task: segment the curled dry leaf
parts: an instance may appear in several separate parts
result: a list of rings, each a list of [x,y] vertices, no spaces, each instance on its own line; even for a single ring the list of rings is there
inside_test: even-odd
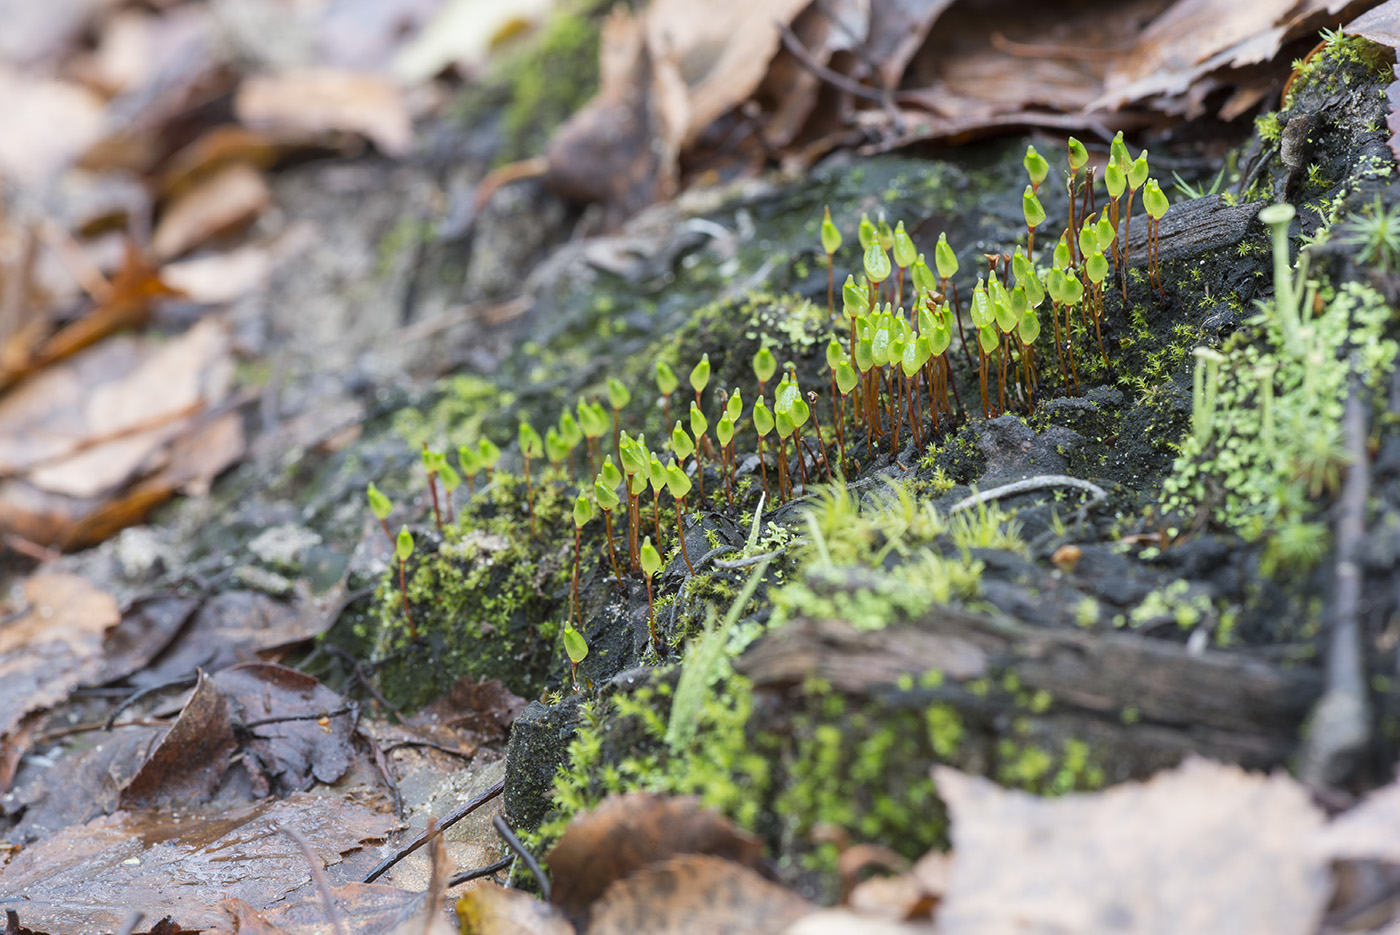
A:
[[[762,844],[714,811],[701,808],[696,797],[667,797],[643,793],[610,797],[594,810],[576,818],[546,858],[554,876],[551,900],[573,919],[586,918],[590,906],[615,882],[642,868],[680,854],[710,854],[744,865],[757,864]]]
[[[412,145],[412,128],[407,107],[401,89],[388,79],[376,74],[327,68],[307,68],[249,77],[239,87],[235,100],[235,110],[240,121],[246,125],[272,134],[289,133],[295,137],[342,132],[357,133],[369,138],[384,154],[402,157]]]
[[[1309,935],[1316,931],[1330,891],[1325,859],[1311,844],[1324,820],[1304,787],[1282,774],[1266,777],[1198,758],[1142,783],[1129,783],[1098,793],[1043,799],[944,767],[934,767],[934,781],[951,814],[954,855],[949,890],[938,914],[939,931],[945,935],[1014,931],[1022,933],[1105,932],[1195,935],[1205,932],[1229,932],[1241,935]]]
[[[230,758],[239,746],[230,718],[227,696],[201,672],[195,690],[174,724],[121,792],[118,803],[121,808],[184,808],[209,801],[222,786],[230,765]]]

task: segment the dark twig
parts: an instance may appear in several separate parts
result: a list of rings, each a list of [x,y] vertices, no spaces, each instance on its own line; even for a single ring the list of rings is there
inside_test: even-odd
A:
[[[188,676],[161,683],[138,690],[130,694],[116,707],[102,726],[102,730],[111,730],[114,726],[119,715],[140,701],[152,695],[173,689],[186,689],[194,686],[197,680],[197,676]]]
[[[889,117],[895,134],[904,133],[904,121],[888,91],[868,87],[823,65],[815,59],[787,24],[777,21],[783,47],[796,58],[800,64],[818,78],[838,89],[859,97],[878,103]]]
[[[543,899],[547,902],[550,898],[551,889],[549,880],[534,857],[516,837],[503,816],[499,814],[493,818],[493,825],[506,843],[524,862],[538,883]]]
[[[386,759],[384,752],[380,747],[376,740],[361,724],[357,729],[357,733],[368,743],[377,769],[392,795],[395,808],[395,815],[402,818],[404,814],[402,794]]]
[[[363,883],[372,883],[400,861],[427,843],[438,834],[450,827],[502,793],[504,786],[504,780],[500,780],[487,789],[452,812],[433,829],[423,832],[408,845],[384,860],[364,878]]]
[[[359,706],[352,702],[341,708],[331,711],[323,711],[307,714],[275,716],[245,723],[241,727],[246,730],[275,723],[299,721],[318,720],[350,714],[358,715]]]
[[[1370,715],[1361,632],[1362,580],[1360,556],[1365,540],[1365,512],[1369,491],[1368,436],[1362,391],[1354,379],[1344,408],[1343,427],[1351,465],[1341,491],[1335,536],[1336,544],[1333,609],[1326,670],[1326,690],[1312,712],[1311,727],[1304,742],[1298,775],[1305,784],[1318,789],[1341,785],[1358,762],[1370,739]]]
[[[307,840],[299,831],[287,825],[278,825],[278,829],[295,843],[303,854],[310,868],[311,875],[319,895],[324,905],[326,913],[336,935],[346,935],[343,918],[334,898],[324,871],[324,867]]]
[[[487,865],[460,873],[449,880],[448,887],[450,888],[466,882],[495,874],[509,867],[516,858],[512,855]]]

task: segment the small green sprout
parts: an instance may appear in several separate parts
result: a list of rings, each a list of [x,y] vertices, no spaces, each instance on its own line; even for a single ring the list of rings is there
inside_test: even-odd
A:
[[[566,624],[562,632],[564,646],[571,665],[571,680],[576,694],[581,691],[577,677],[577,666],[588,656],[589,648],[585,639],[573,626]]]
[[[440,533],[442,529],[442,521],[437,490],[437,484],[438,466],[443,457],[440,453],[430,450],[424,441],[421,453],[421,460],[425,470],[434,513],[435,523]]]
[[[679,383],[677,376],[669,365],[663,361],[658,360],[655,365],[655,378],[657,387],[663,401],[663,419],[665,423],[671,422],[670,411],[670,398],[678,387]]]
[[[708,444],[706,437],[709,425],[708,421],[696,403],[692,402],[690,412],[691,432],[695,440],[695,452],[697,481],[700,499],[703,505],[704,497],[704,474],[703,455]]]
[[[502,453],[499,447],[488,438],[482,438],[478,446],[481,467],[489,476],[499,461]]]
[[[874,243],[866,251],[863,258],[863,263],[865,274],[871,285],[872,292],[891,275],[892,269],[890,258],[883,248],[879,243]]]
[[[760,393],[762,393],[767,382],[777,371],[777,362],[775,357],[767,346],[762,346],[755,354],[752,361],[752,368],[760,386]]]
[[[372,514],[376,517],[389,540],[393,544],[394,538],[387,524],[387,519],[392,512],[393,506],[389,498],[379,490],[375,484],[371,482],[367,487],[367,497]]]
[[[666,486],[676,503],[677,529],[682,553],[686,566],[692,576],[696,573],[689,557],[683,526],[683,518],[687,496],[691,488],[691,483],[687,475],[673,459],[666,467]]]
[[[1034,237],[1035,229],[1047,219],[1045,212],[1032,186],[1028,185],[1024,191],[1022,200],[1023,214],[1028,230],[1027,255],[1033,254]]]
[[[1080,141],[1071,136],[1067,140],[1068,150],[1068,161],[1072,173],[1076,173],[1086,165],[1089,157],[1086,149]]]
[[[832,221],[829,206],[824,208],[824,216],[820,232],[820,237],[823,250],[826,254],[828,270],[828,316],[834,316],[834,254],[840,249],[842,242],[842,237],[839,230]]]
[[[594,473],[597,469],[597,441],[607,433],[609,425],[607,413],[599,403],[590,404],[580,396],[576,405],[579,426],[585,437],[589,454],[589,469]]]
[[[551,464],[557,467],[563,465],[570,453],[569,447],[555,426],[549,426],[544,437],[544,448],[546,457]]]
[[[695,450],[694,443],[683,427],[679,419],[674,425],[671,437],[672,450],[677,459],[682,462]]]
[[[599,509],[603,514],[610,562],[616,580],[621,583],[621,574],[616,558],[611,518],[612,512],[621,502],[616,492],[617,487],[622,481],[622,474],[613,464],[610,455],[605,460],[603,469],[595,479],[594,486],[594,494]]]
[[[743,405],[741,391],[739,387],[735,387],[726,404],[726,411],[732,421],[737,424],[742,414]]]
[[[763,395],[761,392],[752,410],[752,418],[758,438],[758,456],[764,485],[765,499],[770,497],[763,449],[765,436],[774,429],[774,418],[765,404]]]
[[[414,539],[407,526],[402,526],[396,540],[395,553],[399,570],[399,578],[402,600],[406,620],[408,624],[411,638],[417,638],[416,628],[411,614],[406,583],[405,565],[408,559],[412,556],[414,549]]]
[[[1033,190],[1038,193],[1040,186],[1048,175],[1050,168],[1049,162],[1037,152],[1034,146],[1028,146],[1023,161],[1023,165],[1027,172]]]
[[[658,637],[654,611],[653,578],[662,567],[662,560],[660,554],[652,544],[651,537],[647,536],[640,549],[640,557],[641,569],[645,578],[648,596],[649,620],[649,627],[652,649],[660,655],[660,643]]]
[[[884,250],[888,252],[892,249],[894,240],[894,232],[885,216],[882,212],[876,226],[876,235],[877,241]]]
[[[863,213],[858,226],[858,240],[861,246],[862,252],[868,250],[871,245],[877,242],[877,237],[875,225],[870,220],[867,214]]]
[[[1170,207],[1167,197],[1162,191],[1156,179],[1148,179],[1143,190],[1143,204],[1149,218],[1148,236],[1149,278],[1156,280],[1160,292],[1165,295],[1160,279],[1159,268],[1159,233],[1160,221]]]
[[[473,477],[482,467],[482,458],[478,450],[468,445],[463,445],[458,447],[459,465],[467,486],[469,496],[473,495]]]
[[[533,503],[533,494],[530,467],[531,458],[539,458],[543,453],[543,442],[538,433],[528,421],[522,420],[518,427],[518,439],[524,466],[524,478],[527,490],[527,502],[531,523],[531,531],[533,536],[538,534],[537,525]]]
[[[695,365],[690,374],[690,383],[695,392],[695,400],[698,405],[701,401],[701,394],[708,384],[711,373],[711,366],[708,353],[704,353],[700,362]]]
[[[904,224],[902,220],[897,223],[894,231],[892,251],[895,264],[898,268],[898,274],[896,300],[897,305],[903,305],[903,297],[902,293],[905,271],[914,265],[918,258],[918,252],[912,240],[905,230]]]
[[[734,421],[727,410],[722,415],[716,426],[716,437],[720,444],[721,460],[721,472],[725,484],[726,502],[732,508],[733,502],[731,479],[732,474],[731,445],[734,434]]]
[[[578,596],[581,556],[581,530],[593,517],[593,506],[585,494],[581,492],[576,498],[572,513],[575,527],[575,558],[571,589],[570,622],[578,617]]]
[[[439,475],[445,491],[445,501],[447,509],[447,521],[450,525],[454,520],[453,494],[462,482],[462,478],[454,468],[443,457],[438,466]]]

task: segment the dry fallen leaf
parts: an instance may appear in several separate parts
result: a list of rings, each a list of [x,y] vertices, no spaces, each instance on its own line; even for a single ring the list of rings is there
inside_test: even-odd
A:
[[[706,854],[720,856],[744,865],[755,865],[761,852],[761,843],[713,811],[701,808],[694,797],[671,798],[643,793],[612,796],[592,811],[575,818],[546,858],[555,878],[550,900],[575,920],[586,918],[590,906],[616,881],[664,859],[683,854]]]
[[[720,931],[732,935],[772,935],[815,908],[792,891],[767,880],[754,871],[732,861],[701,854],[687,854],[644,868],[613,884],[594,907],[588,935],[632,935],[641,931],[656,935],[706,935]]]
[[[487,882],[474,887],[459,898],[456,905],[457,915],[462,924],[462,931],[474,935],[573,935],[575,929],[563,916],[560,910],[519,890],[505,888],[495,883]]]
[[[27,713],[53,705],[66,699],[72,689],[91,680],[102,667],[101,653],[105,633],[121,619],[115,598],[75,575],[39,572],[25,581],[23,614],[0,629],[0,739],[7,744],[17,743],[13,734]]]
[[[217,171],[175,199],[161,217],[152,238],[152,250],[161,259],[173,258],[218,238],[237,231],[253,221],[272,203],[272,193],[258,171],[243,163],[234,163]]]
[[[230,759],[239,746],[232,726],[227,696],[201,672],[195,690],[174,724],[121,792],[118,804],[123,809],[154,808],[182,809],[209,801],[222,786],[230,765]]]
[[[346,935],[382,935],[417,915],[423,902],[423,895],[384,884],[367,884],[353,882],[330,889]],[[325,902],[318,893],[260,912],[245,900],[233,896],[219,905],[228,918],[227,923],[214,929],[215,933],[230,932],[240,935],[327,935],[335,929],[327,915]]]
[[[106,122],[102,100],[90,91],[75,84],[26,76],[0,65],[0,128],[0,175],[27,187],[40,188],[48,184],[100,137]]]
[[[1285,775],[1263,776],[1200,759],[1192,759],[1143,783],[1128,783],[1097,793],[1043,799],[941,766],[932,770],[938,791],[949,808],[954,856],[948,892],[937,914],[942,935],[1021,933],[1107,932],[1194,935],[1211,931],[1239,935],[1313,935],[1331,891],[1325,861],[1310,845],[1324,820],[1305,788]]]
[[[284,800],[267,799],[246,805],[179,812],[123,811],[70,827],[22,850],[0,869],[0,901],[19,910],[21,924],[36,933],[61,932],[71,935],[104,935],[119,930],[133,909],[156,921],[169,914],[184,931],[223,928],[227,919],[220,907],[226,898],[242,899],[257,912],[279,905],[292,893],[299,899],[312,897],[306,858],[297,844],[279,829],[292,827],[308,841],[316,857],[333,873],[342,856],[388,834],[398,823],[393,814],[337,797],[300,793]]]
[[[412,127],[402,91],[391,81],[376,74],[327,68],[307,68],[245,78],[235,98],[235,110],[242,124],[271,134],[290,133],[295,137],[340,132],[358,133],[368,138],[387,156],[403,156],[412,145]]]

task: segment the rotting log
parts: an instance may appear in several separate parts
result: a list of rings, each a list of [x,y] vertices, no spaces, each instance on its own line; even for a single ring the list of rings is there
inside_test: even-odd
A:
[[[782,712],[782,697],[815,680],[847,696],[872,700],[894,711],[949,703],[982,742],[968,746],[959,754],[968,766],[993,773],[998,740],[1006,737],[1053,746],[1073,737],[1088,744],[1109,781],[1146,776],[1193,753],[1259,770],[1281,766],[1296,750],[1300,726],[1324,686],[1319,671],[1304,666],[1287,668],[1242,651],[1209,649],[1196,654],[1179,645],[1123,632],[1101,633],[1033,627],[1002,615],[940,607],[923,617],[867,632],[841,620],[801,618],[772,631],[736,661],[736,670],[753,681],[755,690],[780,699],[770,710]],[[1028,705],[1025,698],[1038,694],[1040,702]]]

